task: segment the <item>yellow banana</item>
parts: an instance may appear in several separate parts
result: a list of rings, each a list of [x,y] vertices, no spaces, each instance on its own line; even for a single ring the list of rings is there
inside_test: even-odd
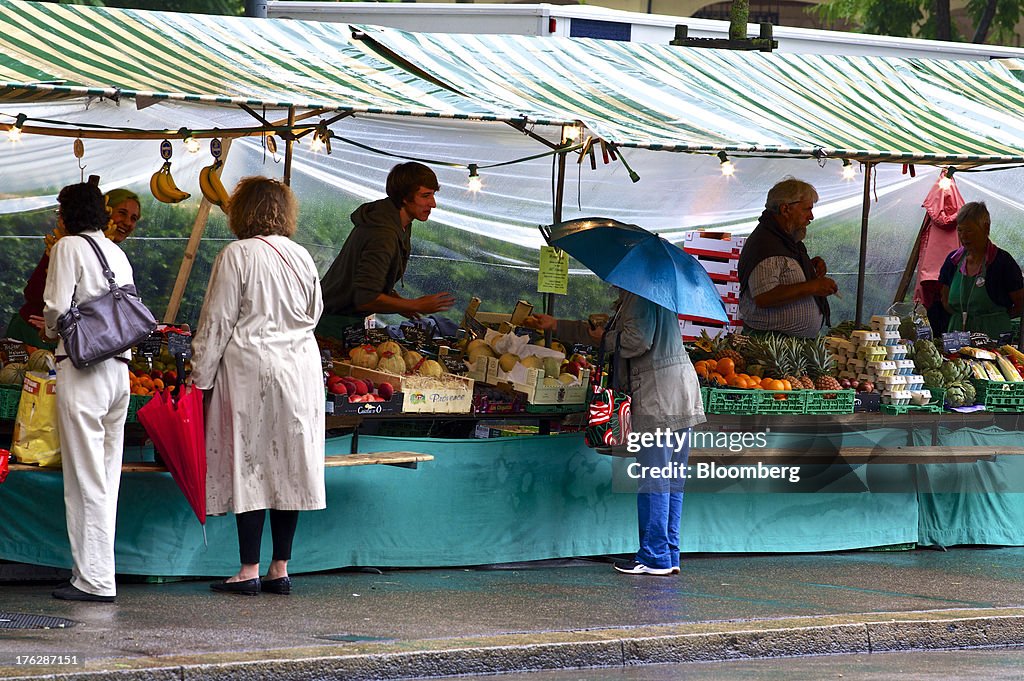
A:
[[[177,187],[170,172],[171,163],[166,161],[160,172],[161,176],[158,180],[165,195],[169,203],[176,203],[185,200],[191,196],[188,192],[184,192]]]
[[[167,200],[160,182],[160,178],[162,174],[162,169],[160,169],[151,176],[150,183],[150,193],[159,201],[168,203],[171,202]]]
[[[220,172],[224,162],[218,159],[210,166],[204,167],[200,173],[200,188],[205,198],[211,203],[220,207],[226,211],[230,198],[220,179]]]

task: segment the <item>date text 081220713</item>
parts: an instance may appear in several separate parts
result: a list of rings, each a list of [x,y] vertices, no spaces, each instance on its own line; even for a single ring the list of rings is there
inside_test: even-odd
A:
[[[33,654],[29,655],[17,655],[13,657],[15,666],[60,666],[77,665],[82,664],[83,660],[82,656],[78,654]],[[4,662],[0,660],[0,666]]]

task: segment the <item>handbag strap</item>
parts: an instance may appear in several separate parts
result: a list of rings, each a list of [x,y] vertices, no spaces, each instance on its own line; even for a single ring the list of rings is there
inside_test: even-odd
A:
[[[602,393],[604,389],[610,389],[614,391],[615,359],[620,353],[621,347],[621,336],[617,331],[616,336],[615,349],[607,359],[607,383],[602,385],[600,380],[588,394],[588,405],[596,395]],[[602,337],[598,350],[597,364],[598,370],[603,371],[606,363],[606,343],[607,333],[619,317],[619,311],[617,310],[604,326],[605,333]],[[626,381],[627,385],[622,392],[627,394],[631,392],[628,387],[630,362],[627,358],[625,362]]]
[[[83,233],[81,233],[74,236],[79,236],[87,241],[98,258],[102,267],[104,275],[108,282],[111,291],[116,292],[118,288],[114,275],[107,261],[100,248],[93,238]],[[77,307],[77,286],[72,295],[72,308]]]
[[[286,265],[295,275],[300,284],[304,284],[303,279],[291,264],[279,250],[272,243],[260,236],[255,236],[254,238],[266,244],[278,254]]]

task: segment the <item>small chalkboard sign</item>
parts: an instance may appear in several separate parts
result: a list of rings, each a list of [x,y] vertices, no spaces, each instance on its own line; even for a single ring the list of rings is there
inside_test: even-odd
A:
[[[164,335],[156,330],[145,339],[138,343],[137,348],[138,353],[149,358],[159,355],[164,339]]]
[[[366,330],[366,342],[376,346],[384,342],[394,340],[388,333],[386,329],[374,328]]]
[[[961,331],[943,333],[941,338],[944,351],[948,353],[956,352],[962,347],[971,345],[971,336],[969,332]]]
[[[468,333],[475,338],[485,338],[486,336],[487,328],[480,322],[474,318],[467,316],[465,320],[465,325]]]
[[[468,369],[464,361],[457,355],[442,355],[437,358],[447,372],[461,375],[466,373]]]
[[[933,336],[932,330],[929,324],[925,323],[919,323],[915,326],[916,334],[916,338],[919,340],[931,340]]]
[[[168,348],[170,353],[175,358],[191,359],[192,355],[192,337],[188,335],[176,333],[167,333]]]
[[[594,350],[593,346],[585,344],[573,344],[568,354],[568,356],[575,354],[588,355]]]
[[[350,348],[362,345],[366,343],[366,330],[361,326],[352,326],[345,329],[342,335],[345,347]]]
[[[414,326],[406,326],[401,328],[405,342],[406,341],[413,344],[418,344],[429,343],[432,339],[432,334],[425,329]]]
[[[5,363],[25,363],[28,359],[28,355],[24,343],[13,339],[4,339],[0,341],[0,358]]]

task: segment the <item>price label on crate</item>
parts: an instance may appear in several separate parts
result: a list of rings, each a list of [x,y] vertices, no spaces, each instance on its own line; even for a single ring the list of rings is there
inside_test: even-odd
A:
[[[140,342],[137,346],[138,353],[150,357],[158,356],[164,340],[164,334],[157,332],[153,332],[147,338]]]
[[[181,357],[189,360],[192,356],[192,336],[178,333],[167,333],[168,348],[171,355],[176,358]]]
[[[933,338],[932,330],[928,323],[918,323],[915,327],[917,339],[922,340],[929,340]]]

